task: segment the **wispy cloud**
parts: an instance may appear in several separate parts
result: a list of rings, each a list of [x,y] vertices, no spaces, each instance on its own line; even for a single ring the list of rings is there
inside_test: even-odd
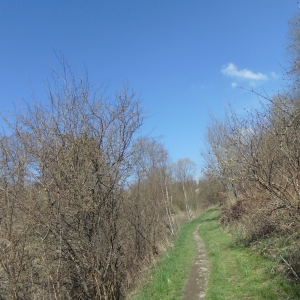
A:
[[[225,75],[226,75],[230,77],[234,77],[240,79],[257,80],[261,81],[262,80],[268,80],[268,76],[265,74],[258,72],[259,73],[255,73],[252,71],[247,69],[243,69],[239,70],[237,66],[235,64],[231,63],[228,64],[222,67],[221,72]]]
[[[268,75],[264,74],[260,72],[256,72],[256,73],[248,69],[240,69],[233,63],[228,63],[221,68],[221,72],[225,75],[229,77],[235,78],[238,81],[244,80],[249,81],[251,85],[256,85],[264,81],[270,80],[269,79]],[[232,82],[230,86],[235,87],[239,84],[236,82]],[[273,78],[275,73],[271,75]]]

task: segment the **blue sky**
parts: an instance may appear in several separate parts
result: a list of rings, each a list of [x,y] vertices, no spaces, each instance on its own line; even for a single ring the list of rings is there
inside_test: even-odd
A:
[[[159,137],[173,160],[188,157],[201,165],[200,150],[203,146],[203,138],[210,112],[221,117],[228,101],[237,112],[259,105],[255,95],[238,88],[240,86],[271,94],[278,92],[284,84],[282,78],[286,64],[286,53],[288,21],[299,8],[296,0],[218,0],[213,1],[195,0],[29,0],[1,0],[0,5],[0,102],[2,111],[11,110],[13,103],[24,99],[31,102],[31,88],[41,102],[46,100],[44,81],[50,76],[50,69],[59,67],[54,51],[63,53],[70,65],[80,73],[87,67],[91,82],[95,84],[108,84],[111,90],[119,89],[128,80],[132,89],[141,95],[142,105],[150,117],[145,121],[144,132]]]

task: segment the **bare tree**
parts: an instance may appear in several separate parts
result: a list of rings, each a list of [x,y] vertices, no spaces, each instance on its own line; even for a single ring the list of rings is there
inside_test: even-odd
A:
[[[175,175],[178,181],[180,182],[182,189],[184,197],[185,207],[188,221],[192,218],[193,214],[190,203],[190,200],[188,196],[186,187],[189,181],[192,181],[195,174],[196,168],[196,164],[188,158],[183,158],[185,159],[179,159],[175,165],[174,164]]]
[[[156,139],[138,137],[144,118],[139,99],[126,85],[112,97],[106,97],[101,88],[95,90],[91,85],[87,75],[81,76],[74,72],[64,59],[60,58],[62,71],[53,73],[47,84],[47,100],[40,102],[34,99],[33,103],[15,111],[13,117],[6,119],[11,131],[9,136],[3,133],[0,139],[0,296],[6,299],[121,299],[132,288],[145,268],[176,233],[177,229],[173,200],[175,182],[167,151]],[[182,183],[187,211],[191,217],[188,189],[194,165],[187,159],[180,164]]]
[[[35,102],[24,110],[16,111],[15,121],[10,123],[17,146],[24,152],[19,151],[24,157],[16,160],[9,157],[13,152],[3,156],[3,163],[10,166],[17,164],[18,168],[14,168],[11,178],[15,191],[19,186],[26,190],[32,190],[27,199],[18,197],[19,206],[26,218],[33,221],[30,228],[31,242],[43,249],[36,259],[39,265],[45,268],[38,271],[31,268],[31,275],[40,272],[35,282],[36,294],[24,294],[26,289],[19,289],[19,294],[16,299],[24,297],[35,298],[43,290],[50,297],[86,299],[117,299],[123,292],[122,282],[125,275],[124,260],[120,259],[125,253],[124,231],[127,227],[123,225],[122,209],[126,195],[124,191],[126,181],[132,172],[131,159],[134,151],[132,147],[135,135],[144,121],[139,99],[129,89],[127,84],[120,93],[116,92],[114,99],[105,98],[99,91],[93,91],[87,77],[79,77],[62,58],[62,74],[53,72],[53,82],[48,82],[48,103]],[[7,271],[7,279],[16,287],[16,279]],[[8,205],[12,215],[15,220],[17,215],[13,205]],[[18,224],[9,222],[8,226],[16,228]],[[29,275],[27,286],[33,285]],[[3,196],[8,193],[4,183]]]
[[[152,197],[156,199],[158,205],[165,208],[167,219],[167,225],[172,235],[174,235],[177,227],[173,216],[172,207],[172,197],[171,193],[172,179],[170,160],[168,156],[168,152],[164,149],[163,145],[153,138],[140,138],[135,145],[138,154],[140,155],[136,157],[135,166],[136,164],[136,174],[139,182],[143,181],[147,183],[153,193]]]

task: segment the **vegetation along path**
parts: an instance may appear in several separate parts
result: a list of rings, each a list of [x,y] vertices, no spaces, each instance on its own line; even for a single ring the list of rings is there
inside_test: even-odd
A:
[[[207,300],[216,300],[220,299],[224,300],[255,299],[300,299],[300,285],[284,276],[281,271],[282,266],[276,259],[263,255],[259,255],[252,249],[238,242],[235,232],[230,228],[224,228],[220,223],[218,219],[220,209],[216,207],[206,212],[206,215],[209,211],[213,214],[204,221],[199,229],[199,233],[204,242],[210,263],[210,273],[207,292],[205,298]]]
[[[198,226],[202,216],[192,219],[192,221],[181,224],[180,233],[175,239],[173,244],[161,257],[155,264],[148,274],[148,281],[134,298],[136,300],[153,300],[182,299],[186,284],[188,282],[189,274],[197,254],[197,243],[193,236],[193,233]]]
[[[214,207],[195,219],[182,225],[180,233],[174,242],[174,246],[169,249],[149,272],[149,280],[134,300],[154,300],[181,299],[185,300],[202,299],[210,300],[264,299],[300,299],[300,285],[286,278],[280,271],[279,263],[267,257],[257,254],[251,249],[239,244],[230,230],[222,227],[218,220],[220,212],[219,207]],[[208,272],[208,260],[209,262],[209,275]]]

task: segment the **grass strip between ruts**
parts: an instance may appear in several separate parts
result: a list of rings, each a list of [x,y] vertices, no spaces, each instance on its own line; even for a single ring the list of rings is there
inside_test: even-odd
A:
[[[213,217],[207,218],[199,228],[199,233],[206,247],[210,263],[210,275],[206,300],[223,300],[228,299],[232,300],[247,299],[300,299],[300,285],[292,282],[278,272],[273,272],[277,269],[278,264],[268,258],[255,253],[252,249],[242,246],[236,244],[234,239],[229,232],[222,227],[217,220],[219,213],[219,209],[215,208],[206,212],[206,214],[210,211]]]

